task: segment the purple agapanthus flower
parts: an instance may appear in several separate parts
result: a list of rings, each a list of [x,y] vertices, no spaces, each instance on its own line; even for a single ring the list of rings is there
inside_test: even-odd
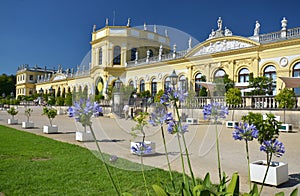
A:
[[[102,112],[102,107],[96,102],[92,102],[89,98],[87,99],[80,99],[79,102],[75,102],[73,107],[69,107],[68,109],[69,115],[69,117],[75,117],[76,121],[80,122],[84,127],[91,125],[91,118],[94,114],[95,116],[101,112]]]
[[[285,153],[285,149],[283,143],[277,140],[278,139],[273,139],[275,140],[264,141],[260,147],[260,151],[263,151],[267,153],[271,153],[276,156],[279,157],[280,157]]]
[[[177,91],[174,91],[174,96],[176,100],[177,98],[180,102],[184,102],[186,98],[188,95],[189,94],[185,91],[179,88]]]
[[[149,123],[153,126],[157,126],[158,124],[163,125],[166,120],[167,112],[166,108],[163,104],[159,104],[153,109],[155,110],[151,113],[150,114],[150,118]]]
[[[228,115],[228,107],[225,106],[217,102],[213,102],[212,104],[208,104],[203,107],[203,111],[204,119],[212,119],[216,121],[219,119],[224,118],[226,118],[226,115]]]
[[[181,89],[176,90],[170,87],[166,90],[166,92],[161,96],[160,103],[163,104],[164,104],[168,106],[169,105],[171,101],[177,101],[184,102],[186,98],[188,95],[189,94],[185,91]]]
[[[241,140],[252,141],[253,139],[258,137],[258,131],[254,125],[252,124],[250,125],[247,123],[240,122],[239,125],[234,127],[233,136],[234,139],[237,140]]]
[[[151,154],[152,152],[152,147],[150,145],[146,145],[145,142],[138,142],[136,145],[131,147],[132,152],[133,152],[140,155],[143,154]]]

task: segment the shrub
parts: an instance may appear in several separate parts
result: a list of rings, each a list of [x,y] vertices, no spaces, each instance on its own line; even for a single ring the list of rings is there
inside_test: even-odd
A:
[[[55,109],[45,107],[44,106],[42,115],[46,115],[48,117],[50,124],[51,127],[52,125],[53,119],[55,118],[57,114],[57,110]]]

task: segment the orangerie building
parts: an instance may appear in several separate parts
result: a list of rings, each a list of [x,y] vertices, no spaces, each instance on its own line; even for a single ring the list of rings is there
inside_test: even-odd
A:
[[[153,96],[161,89],[167,88],[170,84],[169,76],[175,69],[178,76],[178,87],[198,91],[202,88],[197,82],[201,81],[202,76],[206,77],[207,82],[213,81],[217,77],[222,77],[226,74],[234,81],[236,87],[247,88],[250,72],[254,77],[265,76],[273,78],[273,96],[282,88],[287,87],[294,87],[294,91],[299,95],[298,81],[294,81],[292,86],[288,82],[284,82],[284,78],[300,77],[300,28],[287,28],[287,19],[283,18],[279,23],[279,31],[260,35],[260,25],[257,20],[251,37],[246,37],[235,35],[227,28],[223,28],[222,19],[218,18],[216,30],[212,30],[210,34],[206,40],[192,47],[192,39],[186,39],[187,46],[185,50],[177,51],[176,45],[170,46],[171,41],[167,31],[159,34],[155,25],[150,29],[145,23],[143,28],[134,28],[130,26],[130,19],[126,26],[106,26],[98,30],[94,25],[91,42],[91,58],[86,65],[81,65],[74,69],[69,68],[64,70],[60,65],[57,69],[50,69],[43,67],[23,65],[19,66],[17,73],[16,96],[27,95],[40,92],[49,93],[50,87],[56,95],[69,92],[79,92],[86,88],[89,94],[101,93],[105,96],[109,85],[113,85],[118,78],[122,81],[123,85],[130,85],[137,89],[137,93],[149,90]]]

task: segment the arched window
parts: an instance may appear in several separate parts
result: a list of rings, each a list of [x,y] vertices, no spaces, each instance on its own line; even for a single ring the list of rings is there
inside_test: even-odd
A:
[[[185,76],[183,75],[179,77],[178,88],[184,91],[187,91],[187,80]]]
[[[214,75],[214,79],[221,78],[225,78],[223,77],[227,74],[226,73],[223,69],[220,69],[216,71]]]
[[[164,91],[166,91],[170,86],[171,88],[171,84],[170,79],[171,78],[167,77],[166,78],[164,81]]]
[[[145,83],[143,79],[141,80],[140,81],[140,93],[141,93],[145,91]]]
[[[114,56],[113,61],[113,65],[120,65],[121,63],[121,47],[119,46],[115,46],[113,52],[113,58]]]
[[[137,48],[132,48],[131,51],[131,56],[130,60],[133,61],[137,58],[136,57]]]
[[[300,77],[300,62],[299,62],[295,64],[293,68],[293,77]],[[295,88],[293,89],[296,95],[300,95],[300,88]],[[300,87],[300,84],[299,85]]]
[[[100,66],[101,64],[102,66],[102,48],[99,48],[99,62],[98,60]]]
[[[149,57],[153,57],[154,53],[153,55],[153,50],[149,49],[150,55],[149,53]]]
[[[134,88],[134,82],[132,80],[129,82],[129,86],[133,88]]]
[[[195,79],[195,88],[196,96],[197,94],[198,96],[201,89],[201,85],[197,82],[199,82],[203,81],[200,79],[202,79],[202,75],[203,74],[200,73],[196,74]]]
[[[157,93],[157,81],[154,77],[154,79],[152,79],[151,84],[151,93],[152,97],[156,95]]]
[[[273,83],[272,81],[272,95],[276,95],[276,77],[277,79],[276,74],[276,68],[274,66],[270,65],[268,66],[264,69],[264,76],[272,79]]]
[[[244,68],[239,71],[239,75],[238,82],[242,83],[247,82],[249,82],[249,75],[250,73],[248,69],[246,68]]]

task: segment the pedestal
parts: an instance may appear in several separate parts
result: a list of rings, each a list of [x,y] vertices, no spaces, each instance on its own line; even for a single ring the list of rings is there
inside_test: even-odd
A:
[[[54,126],[43,126],[43,133],[49,133],[47,134],[52,133],[57,133],[58,132],[58,128],[57,125],[52,125]]]
[[[283,183],[288,181],[288,165],[287,163],[279,162],[272,162],[270,167],[269,168],[265,183],[270,185],[277,186]],[[250,177],[251,181],[255,182],[262,183],[267,169],[267,164],[266,166],[267,161],[261,160],[251,163],[250,164]]]

